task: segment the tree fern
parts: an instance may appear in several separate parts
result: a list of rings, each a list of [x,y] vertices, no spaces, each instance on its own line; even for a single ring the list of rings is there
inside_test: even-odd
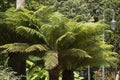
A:
[[[101,65],[105,64],[110,65],[108,64],[117,60],[117,59],[113,57],[117,54],[115,54],[110,51],[111,46],[110,45],[106,45],[102,40],[103,28],[106,28],[106,25],[99,23],[101,22],[95,23],[88,23],[78,22],[68,19],[58,12],[54,12],[52,11],[53,9],[46,6],[42,6],[40,9],[35,12],[25,11],[23,10],[15,12],[16,11],[7,11],[11,13],[9,14],[6,14],[7,17],[5,18],[6,22],[6,28],[11,29],[11,31],[13,31],[17,34],[22,35],[20,36],[25,37],[29,40],[33,41],[32,43],[28,41],[23,41],[28,44],[30,45],[23,51],[32,52],[37,50],[42,51],[46,50],[45,51],[45,57],[44,57],[46,69],[50,69],[54,70],[55,67],[59,65],[63,68],[61,69],[71,69],[75,70],[81,67],[89,65],[93,66],[97,65]],[[38,45],[41,44],[41,43],[48,47],[47,48],[47,49],[42,45]],[[32,46],[31,44],[36,44]],[[11,14],[13,13],[16,15],[14,15]],[[10,15],[12,15],[12,16],[10,18]],[[111,59],[109,58],[110,56],[111,58]],[[17,14],[14,13],[19,13]],[[39,23],[40,20],[40,25]],[[24,23],[27,22],[29,23]],[[104,59],[107,58],[109,59]],[[111,62],[108,61],[110,60]],[[21,18],[22,16],[22,20]]]

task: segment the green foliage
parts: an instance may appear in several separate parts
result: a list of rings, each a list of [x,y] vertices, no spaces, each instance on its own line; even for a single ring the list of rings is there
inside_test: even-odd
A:
[[[26,49],[25,51],[29,53],[29,52],[33,52],[37,50],[42,52],[43,51],[47,51],[47,47],[44,45],[39,44],[35,44],[31,46]]]
[[[0,0],[0,12],[3,12],[7,10],[8,8],[16,6],[15,5],[15,0]]]
[[[2,48],[7,50],[4,51],[4,54],[5,52],[8,53],[12,53],[21,52],[21,53],[25,51],[25,50],[29,45],[25,43],[14,43],[12,44],[8,44],[1,46],[0,45],[1,50]]]
[[[11,68],[6,68],[2,66],[0,66],[0,80],[18,80],[22,79],[18,76],[15,76],[16,72],[12,71]]]
[[[45,69],[51,70],[52,69],[57,66],[55,65],[58,65],[58,53],[53,51],[48,51],[46,54],[45,58],[44,56],[45,64]]]
[[[1,53],[0,54],[0,65],[2,65],[6,67],[8,62],[8,60],[9,58],[7,54]]]
[[[27,70],[27,80],[48,80],[48,75],[47,71],[43,69],[38,66],[37,66],[32,62],[28,60],[27,61],[27,67],[28,65]]]
[[[108,51],[108,49],[101,47],[102,39],[102,34],[103,28],[106,28],[106,25],[99,23],[101,22],[95,23],[82,23],[67,19],[66,17],[58,12],[53,12],[53,8],[45,6],[42,6],[41,8],[34,12],[32,12],[28,10],[23,9],[16,11],[8,10],[6,14],[7,17],[5,19],[7,25],[6,28],[10,29],[23,37],[33,41],[33,43],[32,44],[37,43],[44,43],[51,51],[58,52],[60,56],[60,64],[64,64],[62,66],[66,64],[69,63],[69,65],[66,65],[66,67],[70,65],[70,66],[72,65],[75,67],[70,67],[75,69],[81,67],[79,66],[94,65],[99,65],[106,61],[104,60],[103,56],[105,55],[103,53],[105,52],[104,50]],[[52,62],[55,63],[55,65],[53,64],[54,67],[57,64],[57,59],[50,56],[50,60],[49,57],[48,60],[51,61],[49,64]],[[69,55],[66,56],[66,51],[68,51]],[[64,62],[64,58],[65,60],[66,58],[66,63],[61,63]],[[79,63],[72,64],[74,63],[72,62],[78,62],[79,60]],[[31,43],[32,42],[27,42],[25,43],[31,44]],[[45,54],[51,55],[49,53],[49,52]],[[67,58],[65,57],[70,57],[71,55],[71,58]],[[108,46],[106,45],[103,43],[104,46]],[[27,24],[24,22],[28,22]],[[42,24],[38,24],[38,22],[40,23]],[[35,47],[34,45],[33,51]],[[39,47],[36,48],[40,49]],[[43,49],[42,46],[41,49]],[[56,61],[56,62],[54,62],[52,61]],[[94,63],[94,64],[91,63],[95,62]],[[97,62],[99,61],[100,63]],[[70,49],[70,53],[69,51]],[[72,53],[71,51],[72,49]],[[104,53],[106,54],[108,53]],[[13,15],[14,14],[16,15]],[[10,16],[11,15],[13,16]]]
[[[85,78],[81,77],[80,76],[78,71],[74,71],[75,80],[81,80]]]
[[[59,48],[62,48],[59,50],[61,54],[60,58],[62,58],[61,61],[62,59],[61,63],[62,63],[65,69],[65,67],[70,69],[72,69],[70,68],[75,69],[80,67],[78,66],[83,66],[90,65],[92,66],[104,64],[105,66],[105,64],[107,65],[109,64],[106,64],[105,55],[108,55],[107,51],[110,51],[111,49],[111,45],[105,44],[102,40],[102,29],[103,29],[105,25],[100,25],[100,23],[81,23],[80,25],[79,23],[79,27],[77,24],[73,26],[69,26],[68,30],[70,29],[71,32],[68,33],[63,36],[58,40],[57,44]],[[119,61],[115,58],[112,58],[112,55],[118,55],[117,54],[113,54],[111,51],[111,57],[113,61]],[[74,51],[72,51],[66,52],[68,48],[68,50],[70,49]],[[97,32],[97,27],[99,28]],[[82,54],[81,52],[82,49]],[[73,31],[72,29],[73,27]],[[86,54],[87,52],[87,56]],[[67,63],[67,67],[66,65]],[[75,30],[77,31],[74,31]],[[64,55],[61,55],[62,54]],[[109,56],[110,58],[110,55]]]
[[[19,53],[22,54],[22,53],[27,53],[27,54],[24,55],[28,55],[28,53],[34,54],[33,55],[35,54],[35,55],[40,55],[39,53],[43,53],[44,52],[47,51],[48,48],[45,45],[42,45],[42,44],[34,44],[34,45],[30,45],[26,43],[11,43],[11,44],[5,44],[5,45],[0,46],[0,49],[4,49],[2,50],[2,53],[17,53],[17,52]],[[35,51],[36,51],[36,52]],[[41,55],[42,55],[42,54]]]
[[[108,26],[101,23],[100,22],[96,23],[89,23],[79,22],[82,21],[87,21],[85,22],[91,21],[92,18],[98,16],[98,15],[95,10],[101,10],[99,14],[102,14],[102,11],[107,7],[113,7],[108,5],[113,4],[114,3],[110,2],[114,0],[110,0],[108,4],[107,3],[106,1],[101,1],[99,4],[99,0],[74,0],[56,1],[54,5],[54,0],[51,3],[51,0],[39,0],[41,1],[35,0],[27,0],[28,5],[27,3],[26,7],[30,10],[24,9],[22,9],[16,10],[12,8],[8,10],[0,16],[2,19],[0,23],[0,27],[1,35],[3,36],[0,36],[1,44],[6,43],[12,43],[16,42],[21,44],[20,42],[24,43],[23,42],[28,44],[27,49],[24,45],[20,47],[20,46],[16,47],[16,46],[7,47],[8,50],[18,51],[22,51],[22,49],[28,53],[38,53],[42,51],[45,52],[45,67],[48,69],[53,69],[56,65],[60,64],[63,69],[72,69],[74,70],[84,66],[90,65],[93,66],[99,65],[99,66],[104,64],[105,66],[116,65],[117,60],[116,58],[117,54],[115,52],[111,52],[112,50],[112,46],[102,41],[102,38],[103,28],[109,28]],[[42,80],[46,75],[42,77],[43,76],[38,76],[45,74],[42,72],[38,72],[42,69],[39,66],[35,68],[30,69],[34,71],[28,71],[29,75],[29,80],[36,80],[39,78]],[[41,3],[45,5],[50,5],[48,6],[44,6],[38,3]],[[11,38],[14,34],[15,36],[16,37],[12,38]],[[101,19],[101,16],[99,16],[99,19]],[[5,29],[7,33],[4,33]],[[118,34],[116,38],[119,38]],[[117,15],[120,12],[118,11]],[[71,19],[67,19],[69,18],[73,18]],[[66,15],[68,18],[65,17]],[[116,29],[119,30],[119,28]],[[38,69],[38,71],[35,70]],[[53,12],[56,11],[58,12]],[[10,44],[13,45],[15,44]]]
[[[20,26],[16,28],[16,32],[22,36],[23,36],[29,39],[30,38],[32,37],[33,39],[34,41],[34,39],[39,41],[40,39],[41,42],[46,40],[43,39],[45,39],[43,35],[39,32],[34,29],[29,28],[22,26]],[[28,35],[29,35],[29,36],[28,37]]]

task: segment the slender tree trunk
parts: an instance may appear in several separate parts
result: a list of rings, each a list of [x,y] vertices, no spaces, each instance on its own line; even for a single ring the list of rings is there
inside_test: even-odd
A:
[[[49,80],[59,80],[59,77],[60,69],[59,65],[54,68],[55,69],[49,70]]]
[[[70,70],[64,69],[62,73],[62,80],[74,80],[74,75],[73,70]]]
[[[16,9],[23,8],[25,7],[25,0],[17,0],[16,3]]]
[[[13,71],[17,72],[16,76],[21,76],[21,80],[26,80],[26,60],[21,57],[25,57],[24,56],[23,54],[15,53],[10,53],[9,56],[10,58],[8,62],[8,66],[12,68],[13,70]]]

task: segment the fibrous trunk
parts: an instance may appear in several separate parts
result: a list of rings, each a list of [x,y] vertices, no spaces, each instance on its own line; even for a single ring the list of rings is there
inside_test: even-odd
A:
[[[51,70],[49,70],[49,80],[59,80],[60,67],[58,66],[57,66]]]
[[[62,80],[74,80],[74,75],[73,70],[70,70],[64,69],[62,73]]]
[[[10,60],[9,58],[8,65],[8,66],[12,68],[13,70],[13,71],[17,72],[16,76],[21,76],[21,80],[26,80],[26,60],[21,57],[25,56],[23,54],[15,53],[11,53],[10,55],[9,53]]]

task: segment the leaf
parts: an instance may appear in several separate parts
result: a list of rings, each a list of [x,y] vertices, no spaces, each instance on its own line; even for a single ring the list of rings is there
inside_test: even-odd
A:
[[[44,43],[46,42],[44,35],[42,34],[38,31],[34,29],[22,26],[20,26],[16,28],[16,32],[23,36],[24,36],[31,39],[32,37],[34,41],[35,40],[36,40],[40,42],[40,41]]]
[[[45,58],[44,56],[45,64],[45,68],[49,70],[50,70],[57,66],[58,64],[58,53],[54,51],[48,51],[46,54]]]
[[[71,46],[75,40],[75,34],[71,32],[68,32],[58,38],[56,41],[56,44],[58,48],[66,49],[70,47],[71,47]]]
[[[71,48],[73,49],[69,49],[64,52],[63,52],[62,56],[69,56],[81,59],[84,58],[92,58],[87,52],[81,49]]]
[[[26,61],[27,65],[33,66],[34,64],[34,63],[28,60]]]
[[[39,52],[45,51],[49,50],[48,49],[45,45],[39,44],[35,44],[31,46],[26,49],[25,51],[28,52],[41,51]]]
[[[6,44],[2,46],[0,46],[0,48],[4,48],[6,51],[7,52],[11,52],[9,53],[13,52],[11,53],[18,52],[25,52],[25,50],[28,46],[29,48],[29,45],[25,43],[12,43],[10,44]]]

